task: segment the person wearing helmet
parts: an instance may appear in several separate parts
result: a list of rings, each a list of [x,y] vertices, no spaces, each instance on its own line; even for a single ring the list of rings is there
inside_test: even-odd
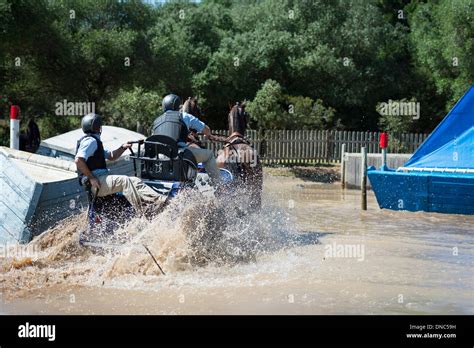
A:
[[[179,147],[186,147],[186,139],[191,128],[207,136],[211,136],[211,130],[207,125],[192,115],[185,112],[180,112],[181,101],[180,97],[174,94],[169,94],[162,100],[162,105],[164,113],[155,119],[152,128],[152,135],[164,135],[176,140]],[[202,162],[214,185],[217,186],[221,183],[221,178],[220,174],[213,151],[192,146],[187,147],[192,152],[197,162]]]
[[[144,213],[146,209],[146,205],[151,203],[160,205],[166,201],[164,197],[156,192],[144,183],[139,178],[122,175],[109,175],[105,160],[116,160],[128,149],[133,145],[128,143],[122,144],[119,148],[112,151],[104,149],[103,144],[100,138],[102,130],[102,120],[100,116],[91,112],[83,117],[81,123],[82,129],[85,135],[78,140],[76,150],[75,161],[78,171],[79,181],[81,185],[90,184],[93,193],[100,197],[110,195],[121,191],[138,213]]]

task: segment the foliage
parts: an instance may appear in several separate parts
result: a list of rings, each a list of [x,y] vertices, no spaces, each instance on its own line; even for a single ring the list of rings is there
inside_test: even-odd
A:
[[[382,103],[378,103],[376,108],[378,113],[381,114],[379,125],[381,130],[390,133],[406,133],[410,132],[414,122],[416,116],[412,115],[407,115],[396,113],[386,112],[382,112]],[[402,99],[400,100],[389,100],[388,104],[389,103],[393,105],[395,104],[399,105],[405,103],[417,103],[416,99],[406,100],[408,99]]]
[[[335,119],[336,110],[330,107],[326,107],[321,99],[314,100],[308,97],[294,96],[287,96],[288,110],[288,117],[289,123],[288,128],[295,129],[331,129],[340,127],[338,120]]]
[[[430,2],[418,4],[410,21],[412,29],[411,37],[414,48],[416,61],[425,74],[435,82],[439,93],[443,93],[449,96],[446,111],[463,95],[469,86],[473,84],[474,78],[474,2],[469,0],[452,1],[448,0],[441,0],[437,3]]]
[[[152,124],[153,120],[159,113],[161,109],[162,94],[155,92],[145,91],[140,87],[136,87],[131,90],[120,90],[116,96],[108,101],[104,107],[105,121],[107,124],[130,129],[137,128],[137,131],[142,131]]]
[[[10,138],[9,127],[1,125],[0,126],[0,146],[9,146],[10,142]]]
[[[283,92],[279,83],[273,80],[267,80],[262,86],[262,87],[256,94],[254,100],[249,103],[246,109],[261,129],[262,128],[270,128],[283,129],[285,124],[284,114],[282,109],[283,99]]]
[[[259,127],[267,129],[323,129],[334,128],[335,124],[335,110],[330,107],[325,107],[321,99],[315,101],[309,97],[293,96],[284,94],[282,88],[279,83],[273,80],[267,80],[258,91],[254,100],[249,103],[247,109]]]
[[[251,101],[248,109],[257,127],[365,130],[377,130],[381,127],[404,128],[375,111],[378,103],[388,100],[418,100],[422,109],[422,117],[409,125],[410,130],[424,132],[431,131],[474,80],[474,3],[469,0],[450,1],[398,0],[333,0],[230,1],[204,0],[199,3],[171,1],[156,7],[140,0],[118,1],[70,0],[0,0],[0,111],[5,118],[10,104],[20,104],[23,117],[35,116],[44,135],[53,135],[78,126],[78,118],[54,116],[54,104],[59,101],[93,102],[109,123],[133,129],[137,129],[137,122],[148,128],[163,95],[172,91],[184,98],[193,95],[198,96],[208,124],[213,128],[224,128],[229,104],[246,99]]]

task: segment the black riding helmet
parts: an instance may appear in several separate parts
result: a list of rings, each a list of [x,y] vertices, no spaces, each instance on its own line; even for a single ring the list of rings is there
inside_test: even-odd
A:
[[[102,125],[102,119],[100,115],[93,113],[89,113],[82,118],[81,125],[82,129],[84,133],[100,133]]]
[[[181,100],[180,97],[174,94],[170,94],[166,96],[165,96],[162,102],[162,106],[164,111],[172,110],[174,111],[178,111],[181,104]]]

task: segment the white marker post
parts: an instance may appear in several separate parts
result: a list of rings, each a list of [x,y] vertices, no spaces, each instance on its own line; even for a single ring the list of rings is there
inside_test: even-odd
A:
[[[10,111],[10,148],[19,150],[20,144],[19,145],[20,127],[20,111],[19,106],[15,105],[12,105]]]
[[[345,186],[345,156],[346,144],[342,144],[341,149],[341,171],[340,175],[341,179],[341,185],[344,190]]]
[[[388,134],[384,132],[380,134],[380,139],[379,143],[382,153],[382,170],[385,170],[387,165],[387,158],[388,138]]]

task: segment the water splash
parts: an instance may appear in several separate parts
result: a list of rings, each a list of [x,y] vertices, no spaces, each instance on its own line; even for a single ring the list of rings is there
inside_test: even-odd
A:
[[[47,286],[53,284],[77,284],[95,286],[101,286],[105,283],[120,287],[133,288],[151,282],[159,282],[162,277],[161,272],[143,246],[148,247],[168,275],[178,272],[191,272],[204,267],[231,267],[237,264],[253,262],[262,255],[298,245],[298,236],[290,227],[288,215],[283,210],[269,206],[263,207],[261,211],[243,211],[241,203],[234,200],[231,202],[224,200],[217,202],[190,192],[179,196],[161,213],[150,221],[144,218],[134,218],[128,221],[115,232],[113,239],[123,241],[119,248],[95,250],[78,245],[79,232],[87,227],[86,211],[61,221],[54,227],[34,239],[27,247],[34,253],[24,254],[14,253],[0,260],[0,282],[6,290],[18,291]]]

